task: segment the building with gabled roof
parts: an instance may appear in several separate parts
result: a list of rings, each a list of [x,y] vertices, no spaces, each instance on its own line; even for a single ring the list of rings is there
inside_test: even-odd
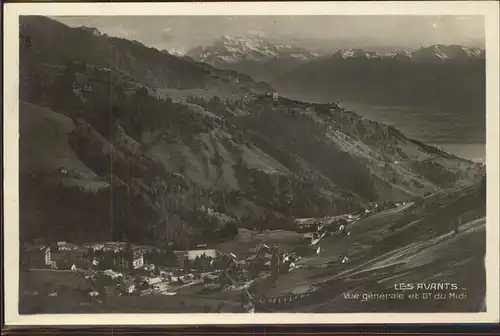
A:
[[[20,255],[21,266],[28,268],[45,268],[52,265],[51,250],[49,246],[43,245],[35,245],[25,244],[22,249]]]

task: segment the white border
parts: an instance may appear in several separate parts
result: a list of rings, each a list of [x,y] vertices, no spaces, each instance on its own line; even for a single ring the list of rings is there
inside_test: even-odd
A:
[[[9,3],[4,5],[4,196],[4,227],[5,325],[142,325],[259,324],[299,324],[318,323],[322,324],[391,323],[436,323],[499,322],[499,316],[499,212],[498,208],[499,180],[499,136],[498,132],[499,118],[498,84],[499,72],[499,20],[498,3],[494,1],[429,1],[409,2],[397,1],[375,2],[307,2],[279,3],[273,2],[247,3],[82,3]],[[378,313],[362,314],[358,313],[340,314],[128,314],[18,315],[18,260],[19,256],[18,243],[18,87],[18,15],[39,15],[50,16],[73,15],[81,16],[88,15],[406,15],[485,15],[487,68],[487,172],[488,176],[487,229],[487,313],[427,313],[417,314],[411,313],[390,314]]]

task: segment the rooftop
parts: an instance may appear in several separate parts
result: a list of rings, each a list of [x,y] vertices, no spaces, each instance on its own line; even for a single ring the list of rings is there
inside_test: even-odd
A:
[[[23,249],[28,251],[33,250],[44,250],[49,248],[48,246],[44,245],[26,244],[24,244],[23,247]]]
[[[320,218],[300,218],[294,219],[293,223],[300,226],[303,225],[307,225],[326,224],[330,224],[337,220],[342,219],[346,217],[345,215],[340,215],[342,216],[335,216]]]

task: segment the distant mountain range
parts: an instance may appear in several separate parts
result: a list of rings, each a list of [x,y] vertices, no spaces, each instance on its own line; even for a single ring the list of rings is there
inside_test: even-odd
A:
[[[381,59],[389,59],[393,58],[400,59],[407,59],[415,61],[453,60],[484,59],[485,55],[485,50],[478,48],[471,48],[458,45],[431,45],[433,46],[423,47],[415,50],[407,49],[395,50],[384,52],[369,51],[362,49],[340,49],[333,54],[333,58],[343,58],[341,59],[352,58]]]
[[[415,49],[387,50],[383,52],[351,48],[338,50],[332,54],[319,54],[291,46],[276,45],[262,39],[225,37],[210,46],[194,48],[187,53],[190,58],[213,65],[220,68],[230,69],[247,74],[258,80],[266,81],[281,94],[296,99],[320,102],[327,102],[331,100],[343,100],[390,105],[404,105],[428,108],[455,113],[485,113],[485,49],[452,45],[434,45]]]
[[[327,52],[320,53],[308,51],[307,49],[295,46],[271,42],[261,37],[236,37],[224,36],[208,46],[198,46],[188,51],[186,55],[197,61],[217,65],[234,64],[240,62],[268,62],[278,60],[286,61],[291,60],[299,62],[307,62],[331,56]],[[402,57],[418,61],[429,60],[455,60],[473,58],[484,58],[485,54],[484,49],[454,45],[440,45],[435,45],[414,49],[389,50],[384,52],[367,50],[356,48],[339,49],[333,53],[333,57],[343,59],[360,57],[369,59],[378,58],[398,58]]]

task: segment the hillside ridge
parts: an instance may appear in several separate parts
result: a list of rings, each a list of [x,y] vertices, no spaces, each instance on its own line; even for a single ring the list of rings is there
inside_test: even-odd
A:
[[[91,29],[70,28],[45,18],[26,17],[21,26],[23,33],[32,34],[35,48],[21,52],[20,112],[22,117],[20,147],[25,148],[20,157],[21,199],[24,208],[22,238],[30,241],[43,231],[47,239],[76,240],[136,240],[142,243],[165,244],[171,240],[180,246],[191,246],[201,241],[218,241],[231,238],[239,228],[290,229],[291,219],[299,217],[319,217],[361,210],[371,201],[419,199],[435,192],[476,183],[482,177],[482,167],[406,137],[393,127],[368,120],[337,105],[309,103],[270,95],[271,87],[240,74],[168,55],[135,42],[107,37]],[[117,48],[117,62],[110,64],[99,52],[110,47]],[[76,213],[81,214],[69,228],[66,219]],[[38,147],[43,147],[46,155],[35,155]],[[39,220],[30,214],[44,212]],[[56,43],[64,43],[65,47],[51,48]],[[98,230],[104,224],[108,230]]]

